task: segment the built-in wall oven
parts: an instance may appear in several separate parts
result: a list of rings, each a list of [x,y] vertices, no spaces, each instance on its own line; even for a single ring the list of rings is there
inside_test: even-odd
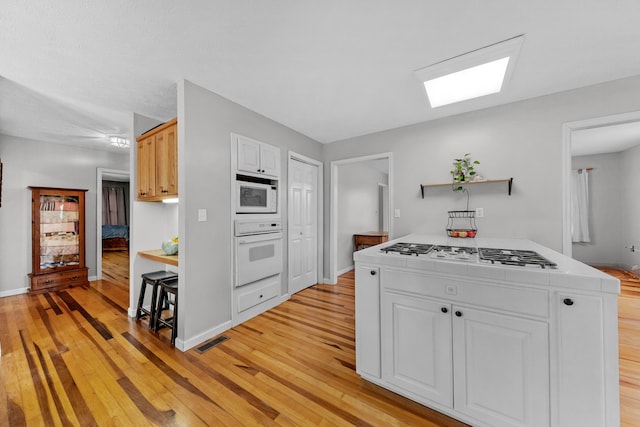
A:
[[[282,228],[280,219],[249,219],[235,221],[235,269],[236,274],[235,286],[240,287],[281,273],[283,269],[282,240]]]

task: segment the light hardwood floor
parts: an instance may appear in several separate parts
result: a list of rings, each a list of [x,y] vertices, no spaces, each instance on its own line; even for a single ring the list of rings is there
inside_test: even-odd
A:
[[[0,363],[0,425],[67,426],[113,425],[232,426],[334,426],[351,425],[374,426],[459,426],[463,424],[360,379],[355,371],[354,320],[354,286],[352,272],[341,276],[337,286],[317,285],[292,296],[291,300],[225,333],[229,339],[201,353],[194,349],[183,353],[170,347],[168,330],[156,334],[146,329],[146,322],[136,322],[126,317],[128,301],[128,270],[124,267],[110,267],[107,260],[105,279],[93,283],[87,288],[75,288],[48,294],[14,296],[0,299],[0,337],[3,353]],[[640,289],[630,284],[620,296],[620,332],[622,414],[624,426],[640,426]]]

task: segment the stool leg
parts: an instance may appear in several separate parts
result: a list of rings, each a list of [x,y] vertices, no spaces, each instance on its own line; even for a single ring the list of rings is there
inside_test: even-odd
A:
[[[177,291],[174,295],[174,305],[173,318],[172,325],[171,344],[175,346],[175,341],[177,336],[178,314],[178,294]]]
[[[159,329],[158,320],[162,315],[162,310],[164,303],[164,301],[168,295],[162,286],[160,286],[159,296],[156,305],[154,321],[152,330],[153,329],[156,333]]]
[[[143,305],[145,294],[146,287],[146,283],[143,279],[141,286],[136,313],[136,320],[138,320],[142,317],[142,313],[141,309]]]
[[[156,281],[152,288],[152,296],[150,308],[150,317],[148,325],[148,329],[155,329],[156,319],[158,311],[156,306],[157,302],[157,297],[159,285]]]

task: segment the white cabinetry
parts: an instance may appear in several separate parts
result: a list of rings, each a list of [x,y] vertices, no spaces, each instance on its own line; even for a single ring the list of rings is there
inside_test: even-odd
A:
[[[442,404],[448,407],[453,407],[452,326],[449,304],[416,297],[384,292],[382,296],[382,371],[384,381],[414,393],[424,402],[424,399]]]
[[[381,378],[380,352],[380,272],[378,267],[366,265],[358,265],[355,271],[356,283],[355,315],[356,331],[356,371],[361,375],[377,378]]]
[[[598,295],[590,295],[573,292],[555,292],[553,296],[557,324],[555,346],[557,354],[558,388],[558,400],[557,426],[619,426],[619,408],[618,359],[617,311],[610,309],[617,306],[617,298],[616,294]]]
[[[535,426],[548,425],[549,414],[548,351],[547,323],[498,314],[465,306],[452,305],[447,302],[384,291],[382,295],[382,368],[384,381],[415,394],[416,400],[426,403],[434,402],[492,426]]]
[[[455,410],[492,426],[544,426],[549,424],[549,376],[548,323],[516,317],[503,315],[467,307],[453,306],[453,351],[454,391]]]
[[[280,148],[245,137],[237,135],[237,170],[261,176],[279,177],[280,173]]]

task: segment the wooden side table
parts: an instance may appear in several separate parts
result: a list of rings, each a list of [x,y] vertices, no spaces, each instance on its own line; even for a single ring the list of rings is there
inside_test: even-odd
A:
[[[366,232],[354,234],[354,251],[362,250],[368,247],[380,244],[388,241],[388,232],[376,231],[369,231],[371,232]]]

